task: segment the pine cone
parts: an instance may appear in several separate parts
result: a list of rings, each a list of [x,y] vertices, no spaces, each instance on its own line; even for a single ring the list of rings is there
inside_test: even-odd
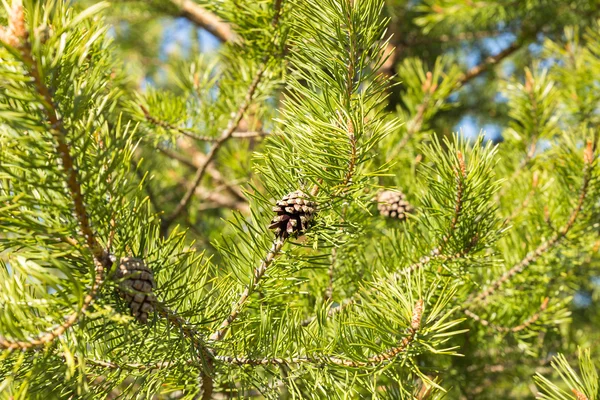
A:
[[[119,290],[121,297],[125,299],[131,311],[132,316],[136,318],[139,322],[146,323],[148,319],[148,313],[154,311],[154,305],[156,298],[153,292],[155,285],[152,272],[144,263],[141,259],[127,257],[121,259],[116,275],[117,278],[120,279]]]
[[[277,202],[273,209],[277,214],[272,220],[268,228],[275,231],[276,236],[285,239],[291,235],[296,235],[305,233],[316,212],[316,207],[315,203],[309,200],[307,195],[299,190],[285,195],[281,200]]]
[[[377,197],[378,209],[381,215],[390,218],[396,218],[402,221],[406,220],[408,214],[413,212],[413,207],[406,201],[406,197],[403,193],[389,190],[385,190],[378,193]]]

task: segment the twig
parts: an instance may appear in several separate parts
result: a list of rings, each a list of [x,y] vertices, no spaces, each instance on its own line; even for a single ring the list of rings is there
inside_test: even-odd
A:
[[[190,130],[177,126],[165,121],[159,119],[150,114],[149,110],[143,105],[139,105],[147,121],[154,125],[158,126],[166,130],[174,131],[191,138],[200,141],[216,141],[217,138],[206,136],[202,136],[190,131]]]
[[[140,181],[140,183],[144,183],[143,187],[150,202],[156,211],[159,212],[161,211],[160,203],[159,205],[156,195],[150,186],[149,182],[146,179],[147,175],[142,172],[138,167],[138,164],[133,160],[131,160],[131,164],[135,171],[137,176]]]
[[[468,254],[468,250],[463,252],[448,256],[441,254],[433,254],[430,256],[424,256],[419,259],[419,261],[407,267],[400,271],[393,273],[390,277],[390,279],[398,280],[407,275],[415,271],[423,268],[431,262],[436,260],[447,261],[452,261],[464,257]],[[330,318],[343,311],[352,305],[359,304],[361,295],[364,291],[359,290],[350,297],[344,300],[336,307],[331,307],[328,311],[327,317]],[[314,315],[307,318],[301,322],[301,326],[307,326],[317,318]],[[371,294],[375,292],[376,288],[371,288],[366,291],[367,294]]]
[[[157,313],[164,318],[181,331],[184,336],[191,340],[192,344],[199,350],[201,351],[201,355],[205,361],[213,358],[213,353],[206,345],[202,339],[203,336],[193,325],[163,303],[157,302],[155,306]]]
[[[207,30],[222,42],[226,42],[235,40],[235,34],[228,23],[223,21],[213,13],[207,10],[191,0],[171,0],[172,3],[180,7],[181,15],[196,25]]]
[[[408,328],[408,335],[401,340],[398,346],[381,353],[371,356],[365,361],[356,361],[330,355],[316,355],[287,358],[252,358],[232,356],[216,355],[211,355],[212,360],[233,365],[244,366],[290,365],[293,364],[313,364],[321,366],[327,363],[347,367],[364,367],[375,366],[391,360],[408,349],[409,345],[413,342],[416,334],[420,330],[424,308],[424,301],[420,298],[414,306],[410,324]],[[163,369],[167,369],[176,364],[171,362],[137,363],[128,363],[120,364],[110,361],[87,359],[90,364],[105,368],[116,369],[148,370]],[[187,360],[186,363],[190,365],[194,364],[194,360]]]
[[[10,350],[19,349],[30,349],[42,346],[54,340],[77,322],[92,303],[104,278],[104,271],[112,266],[112,262],[108,253],[97,240],[90,223],[85,205],[81,187],[66,138],[66,132],[62,120],[58,118],[59,114],[49,89],[43,81],[31,51],[31,45],[28,39],[28,33],[25,28],[23,7],[15,4],[9,16],[13,38],[19,49],[23,62],[28,69],[28,73],[33,80],[32,85],[42,98],[41,105],[49,125],[50,131],[56,142],[55,150],[60,159],[62,167],[66,175],[66,181],[70,196],[72,200],[77,221],[87,246],[92,254],[95,266],[95,271],[92,286],[84,298],[82,304],[78,310],[67,317],[61,325],[35,338],[25,341],[15,341],[0,337],[0,347]]]
[[[165,121],[161,120],[150,114],[149,110],[144,105],[140,105],[146,119],[152,124],[160,127],[166,130],[169,130],[177,132],[194,140],[206,142],[216,142],[220,139],[218,137],[204,136],[198,134],[188,129],[177,126]],[[237,132],[233,132],[231,135],[232,138],[255,138],[268,136],[268,133],[263,131],[241,131]]]
[[[528,253],[526,257],[503,274],[499,279],[494,282],[472,299],[467,299],[467,302],[483,302],[497,290],[514,276],[520,273],[544,254],[559,244],[562,239],[564,239],[575,223],[583,207],[585,201],[592,176],[594,151],[594,144],[588,140],[584,153],[584,161],[583,182],[580,191],[577,203],[571,213],[568,221],[561,229],[548,240],[539,245],[534,251]]]
[[[213,341],[220,341],[226,334],[232,322],[236,320],[241,310],[251,294],[256,290],[267,269],[272,263],[281,250],[285,242],[286,241],[282,238],[277,237],[274,241],[271,248],[261,263],[254,271],[252,280],[246,287],[240,296],[239,300],[234,304],[229,314],[219,327],[209,338]]]
[[[459,163],[459,169],[454,171],[455,173],[456,189],[454,213],[448,232],[442,239],[441,243],[438,248],[434,249],[433,254],[442,253],[451,238],[454,234],[462,212],[464,196],[464,183],[467,177],[466,166],[464,157],[461,151],[457,151],[457,156]]]
[[[507,48],[496,55],[488,57],[480,64],[470,69],[462,75],[456,83],[455,90],[457,90],[472,80],[517,51],[523,46],[524,40],[517,40]],[[390,158],[395,157],[410,141],[415,134],[419,132],[424,122],[425,113],[431,100],[431,93],[426,92],[421,103],[417,108],[415,116],[407,123],[407,132],[401,141],[394,150]]]
[[[525,209],[526,209],[529,203],[536,193],[539,182],[539,176],[538,171],[535,171],[532,178],[532,189],[530,190],[525,198],[518,207],[514,209],[510,216],[506,220],[506,222],[513,220],[518,215]]]
[[[211,399],[213,390],[213,381],[211,376],[213,372],[214,352],[206,346],[202,339],[203,336],[197,331],[195,327],[175,312],[171,310],[165,305],[159,302],[155,307],[158,314],[162,316],[172,324],[180,329],[184,336],[191,340],[195,348],[199,350],[200,356],[204,366],[200,374],[202,394],[202,400],[207,400]]]
[[[167,217],[162,220],[161,227],[161,232],[164,237],[168,229],[171,224],[188,206],[193,196],[196,189],[199,185],[206,172],[208,166],[212,161],[223,144],[229,140],[242,119],[250,104],[260,81],[266,69],[267,56],[261,65],[251,84],[243,101],[238,110],[233,116],[228,125],[219,138],[212,147],[201,166],[198,168],[192,184],[178,204],[174,211]]]
[[[217,360],[231,364],[238,365],[284,365],[305,363],[321,365],[328,363],[346,367],[366,367],[378,365],[391,360],[400,354],[406,351],[408,347],[413,341],[417,332],[420,328],[424,307],[424,301],[420,299],[415,304],[407,336],[404,337],[397,346],[384,352],[371,356],[365,361],[356,361],[334,356],[327,355],[296,357],[288,359],[276,358],[250,359],[244,357],[216,356]]]
[[[446,261],[454,260],[466,256],[477,241],[477,237],[473,238],[466,249],[461,252],[448,256],[442,254],[448,242],[454,233],[456,228],[462,211],[463,203],[464,181],[467,176],[466,166],[463,154],[458,151],[457,156],[459,163],[459,168],[455,171],[457,187],[455,200],[454,215],[448,232],[442,239],[440,244],[431,250],[430,255],[421,257],[418,262],[411,265],[403,270],[392,275],[392,279],[398,279],[403,276],[422,268],[433,260],[438,259]],[[359,300],[361,292],[357,292],[349,298],[343,301],[339,306],[330,308],[327,316],[330,317],[342,311]],[[314,315],[302,321],[302,326],[306,326],[316,319]]]
[[[515,333],[526,329],[533,324],[538,321],[541,316],[546,310],[548,305],[549,299],[547,296],[542,302],[539,308],[539,310],[526,320],[520,324],[516,326],[512,327],[507,327],[501,326],[494,324],[468,309],[462,310],[467,316],[480,323],[484,326],[489,327],[499,332],[510,332]]]
[[[520,49],[524,44],[524,40],[516,40],[508,47],[496,55],[488,57],[480,64],[470,69],[465,73],[461,76],[457,83],[457,88],[463,86],[472,80],[488,70],[493,66],[497,64]]]

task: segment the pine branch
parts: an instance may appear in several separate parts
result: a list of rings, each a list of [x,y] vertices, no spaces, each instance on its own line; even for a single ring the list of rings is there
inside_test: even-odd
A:
[[[481,63],[465,72],[456,83],[454,92],[468,83],[473,79],[482,74],[514,53],[524,45],[525,41],[522,39],[514,42],[508,47],[495,56],[491,56],[487,58]],[[393,158],[407,145],[415,134],[419,132],[424,122],[424,118],[431,99],[431,95],[434,93],[436,86],[432,85],[429,94],[426,92],[421,104],[417,107],[415,116],[407,123],[407,132],[392,154]],[[428,79],[431,79],[431,73],[428,73]]]
[[[392,279],[399,279],[404,276],[424,267],[434,260],[439,260],[450,261],[465,257],[475,245],[478,237],[474,237],[468,247],[463,251],[449,256],[442,254],[446,246],[450,239],[454,234],[462,211],[463,205],[464,180],[467,176],[466,166],[462,152],[458,151],[457,156],[459,163],[459,169],[455,170],[456,178],[456,192],[454,208],[454,214],[449,228],[449,232],[443,237],[441,243],[430,251],[430,256],[424,256],[417,262],[399,272],[392,274]],[[344,310],[348,307],[358,302],[361,295],[361,290],[347,299],[341,302],[339,306],[330,308],[327,314],[328,318]],[[316,317],[312,316],[302,321],[302,326],[308,326]],[[374,289],[370,289],[368,293],[372,293]]]
[[[229,140],[241,121],[250,105],[263,75],[267,68],[267,64],[272,55],[266,54],[263,58],[262,62],[255,76],[248,89],[245,97],[237,111],[230,120],[227,126],[219,138],[212,147],[203,163],[198,169],[194,178],[193,183],[181,200],[173,212],[161,221],[161,234],[164,236],[172,222],[187,208],[209,165],[216,156],[220,148]],[[271,22],[273,29],[278,26],[281,14],[282,0],[275,0],[274,6],[275,14]]]
[[[459,170],[455,170],[456,190],[454,213],[449,229],[449,232],[443,237],[440,245],[432,251],[432,254],[442,253],[449,241],[453,236],[457,226],[463,207],[464,183],[467,177],[466,166],[462,152],[458,151],[457,156],[459,163]]]
[[[416,334],[420,328],[424,307],[424,302],[421,298],[415,304],[408,333],[400,342],[398,346],[381,353],[371,356],[365,361],[357,361],[329,355],[314,356],[294,357],[289,359],[277,358],[252,359],[243,357],[221,356],[216,356],[217,360],[227,363],[240,366],[247,365],[257,366],[262,365],[279,365],[302,364],[315,364],[321,366],[328,364],[332,364],[345,367],[355,367],[353,368],[376,366],[394,359],[397,355],[406,352],[409,346],[414,340]]]
[[[439,253],[421,257],[419,261],[405,268],[401,271],[393,273],[390,278],[394,280],[399,280],[404,276],[411,274],[415,271],[423,268],[433,261],[437,260],[444,261],[453,261],[467,256],[469,251],[474,246],[470,246],[466,251],[447,256]],[[327,317],[330,318],[345,310],[350,306],[360,304],[360,298],[365,290],[359,290],[350,297],[344,300],[336,307],[331,307],[328,311]],[[301,326],[307,326],[317,318],[314,315],[302,321]],[[366,291],[367,294],[374,294],[376,289],[372,288]],[[438,248],[436,247],[432,252],[432,253]]]
[[[133,168],[136,172],[136,174],[141,183],[143,183],[143,188],[151,204],[157,212],[161,211],[160,203],[159,205],[156,195],[150,186],[146,179],[148,175],[138,168],[138,164],[133,160],[131,160],[131,164]]]
[[[547,296],[542,302],[537,312],[520,324],[516,326],[512,327],[508,327],[496,325],[485,319],[468,309],[462,310],[467,316],[480,323],[484,326],[489,327],[499,332],[504,332],[502,333],[510,332],[515,333],[526,329],[533,324],[539,320],[539,319],[546,310],[548,305],[549,299]]]
[[[526,43],[523,39],[519,39],[514,42],[508,47],[496,55],[488,57],[480,64],[470,69],[465,73],[462,76],[457,83],[457,88],[461,87],[468,83],[473,79],[479,76],[517,51]]]
[[[222,146],[230,139],[246,112],[253,98],[259,83],[266,69],[266,64],[269,57],[266,56],[258,71],[249,87],[245,98],[221,135],[212,147],[201,166],[197,170],[192,184],[178,204],[174,211],[168,216],[162,220],[161,227],[161,233],[164,237],[168,229],[172,223],[188,206],[195,192],[206,172],[209,165],[213,160]]]
[[[2,37],[2,41],[7,39],[18,48],[23,62],[32,81],[33,89],[42,97],[40,102],[52,135],[55,141],[55,151],[60,159],[66,182],[80,230],[91,253],[95,264],[95,271],[92,285],[78,310],[65,318],[64,323],[46,333],[40,335],[36,338],[25,341],[18,341],[8,340],[0,336],[0,347],[10,350],[19,349],[25,350],[40,347],[51,342],[76,323],[87,310],[92,303],[104,279],[104,272],[112,266],[112,261],[108,251],[104,249],[97,239],[91,226],[85,205],[79,178],[70,149],[67,142],[67,134],[53,98],[50,90],[41,77],[37,62],[33,57],[31,45],[25,24],[23,7],[15,2],[10,15],[10,28],[8,32],[9,38]]]
[[[213,341],[219,341],[223,339],[229,328],[232,322],[236,320],[243,307],[251,294],[258,288],[259,284],[267,269],[272,263],[277,255],[279,254],[286,240],[278,236],[274,241],[271,248],[259,266],[253,271],[253,278],[249,285],[244,290],[240,296],[239,300],[235,303],[226,319],[221,323],[219,327],[209,338]]]
[[[222,42],[228,42],[233,41],[237,38],[231,27],[228,23],[223,21],[217,16],[191,0],[171,0],[171,2],[180,8],[181,15],[196,25],[206,30],[212,34]]]
[[[218,184],[225,187],[231,194],[241,202],[249,202],[241,188],[234,182],[227,182],[218,169],[209,164],[207,172],[214,181]],[[195,171],[200,165],[205,162],[206,156],[205,154],[199,151],[193,146],[189,146],[186,151],[191,154],[192,160],[185,165],[187,166]],[[185,157],[181,156],[180,158],[181,162],[184,162]]]
[[[566,236],[574,225],[578,217],[582,210],[588,191],[594,166],[593,162],[595,145],[590,141],[588,141],[584,152],[584,162],[583,181],[578,198],[577,202],[571,213],[567,223],[555,234],[548,240],[539,245],[535,250],[531,252],[522,260],[505,273],[497,280],[490,285],[476,296],[467,300],[467,302],[479,303],[484,302],[502,286],[515,276],[519,274],[547,252],[551,250],[561,242]]]
[[[506,220],[507,223],[517,217],[521,212],[527,208],[531,200],[535,195],[537,191],[539,182],[539,175],[538,171],[534,171],[532,179],[532,189],[531,189],[518,207],[514,209],[510,216]]]
[[[161,120],[150,114],[149,110],[144,105],[139,105],[147,121],[156,126],[158,126],[166,130],[174,131],[195,140],[205,142],[217,142],[220,138],[199,135],[191,130],[177,126],[168,122]],[[231,135],[232,138],[258,138],[267,136],[269,133],[262,131],[248,131],[244,132],[233,132]]]

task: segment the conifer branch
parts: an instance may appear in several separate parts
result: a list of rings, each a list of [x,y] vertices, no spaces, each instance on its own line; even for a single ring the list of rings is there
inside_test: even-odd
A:
[[[318,355],[287,358],[250,358],[233,356],[215,355],[209,352],[211,359],[217,361],[233,365],[244,366],[288,365],[293,364],[315,364],[321,366],[329,363],[330,364],[347,367],[366,367],[375,366],[391,360],[400,354],[406,352],[409,346],[414,340],[416,333],[420,330],[421,326],[424,309],[424,301],[420,298],[414,305],[407,336],[402,339],[397,346],[381,353],[368,357],[366,361],[355,361],[336,356],[326,355]],[[173,362],[160,362],[144,364],[134,363],[119,364],[109,361],[89,359],[90,363],[102,367],[114,369],[124,369],[122,368],[141,370],[166,369],[172,366]],[[187,364],[193,364],[193,360],[187,360]],[[181,321],[178,317],[176,321]]]
[[[432,251],[432,254],[442,253],[455,231],[463,208],[464,186],[464,181],[467,179],[466,166],[462,152],[458,151],[457,156],[459,164],[459,169],[454,171],[456,176],[455,178],[456,182],[456,190],[454,212],[449,229],[449,232],[443,237],[440,245]]]
[[[503,285],[515,276],[519,274],[547,252],[551,250],[561,242],[566,236],[574,225],[583,208],[588,191],[594,165],[593,161],[594,157],[595,145],[592,141],[588,141],[584,151],[584,162],[583,181],[580,190],[577,202],[571,213],[567,222],[561,229],[548,240],[543,242],[533,251],[527,254],[526,257],[507,271],[497,280],[490,285],[476,296],[466,301],[475,303],[484,302]]]
[[[0,335],[0,349],[11,350],[32,350],[43,346],[50,343],[62,335],[77,322],[90,306],[95,298],[99,289],[103,282],[104,277],[105,265],[109,266],[113,263],[107,257],[107,261],[101,262],[95,261],[96,266],[94,280],[79,309],[66,317],[64,322],[58,326],[44,333],[38,335],[37,337],[26,340],[15,340],[7,339]]]
[[[164,237],[168,229],[172,222],[187,208],[209,165],[216,156],[223,144],[229,140],[241,121],[250,105],[263,75],[267,68],[267,64],[272,55],[266,53],[247,91],[246,95],[235,114],[233,114],[227,126],[213,146],[207,155],[202,165],[198,168],[192,184],[175,209],[170,215],[162,220],[161,225],[161,232]],[[276,28],[279,22],[283,0],[275,0],[274,6],[275,14],[271,22],[272,27]]]
[[[462,310],[467,316],[480,323],[484,326],[489,327],[499,332],[504,332],[502,333],[510,332],[515,333],[526,329],[539,320],[539,319],[546,310],[549,302],[549,298],[547,296],[542,302],[537,312],[527,319],[520,324],[512,327],[501,326],[494,324],[468,309]]]
[[[218,137],[204,136],[198,134],[188,129],[180,127],[166,121],[161,120],[150,114],[149,110],[143,105],[139,105],[147,121],[152,124],[167,130],[176,132],[182,135],[198,141],[207,142],[216,142],[220,139]],[[231,138],[258,138],[267,136],[269,133],[262,131],[236,131],[231,134]]]
[[[524,45],[524,40],[517,40],[508,47],[495,56],[488,57],[480,64],[466,71],[458,80],[455,85],[455,90],[458,90],[473,79],[482,74],[514,53]],[[416,110],[416,114],[407,123],[407,132],[392,153],[393,158],[407,145],[415,134],[419,132],[424,122],[425,114],[429,106],[434,92],[437,87],[430,82],[430,90],[425,92],[423,100]],[[428,80],[432,79],[429,71],[427,75]],[[428,83],[426,81],[424,85]]]
[[[217,360],[235,365],[252,365],[256,366],[263,365],[279,365],[300,364],[304,363],[321,365],[332,364],[340,366],[357,368],[374,366],[391,360],[400,354],[406,352],[409,346],[414,340],[416,334],[420,328],[424,307],[424,301],[421,299],[415,303],[408,331],[408,335],[403,338],[397,346],[384,352],[371,356],[365,361],[357,361],[329,355],[294,357],[289,359],[277,358],[252,359],[243,357],[221,356],[216,356]]]
[[[162,221],[161,231],[164,236],[172,222],[187,208],[193,196],[196,189],[204,176],[209,165],[213,160],[224,143],[228,141],[233,133],[237,128],[239,124],[246,112],[253,98],[259,83],[266,69],[267,56],[265,58],[248,89],[247,93],[237,112],[233,115],[226,128],[210,150],[201,166],[197,170],[191,185],[172,213]]]
[[[191,0],[171,0],[171,2],[179,7],[181,12],[181,15],[196,25],[206,30],[212,34],[222,42],[227,42],[234,41],[236,38],[235,34],[230,25],[211,12],[207,10],[198,4]]]
[[[450,256],[439,253],[421,257],[419,261],[409,266],[398,272],[393,273],[390,278],[396,280],[398,280],[407,275],[415,271],[423,268],[433,261],[437,260],[446,261],[453,261],[464,257],[468,255],[469,249],[467,250]],[[349,307],[356,304],[360,304],[360,298],[363,292],[359,290],[350,297],[344,300],[336,307],[332,307],[328,310],[327,317],[330,318],[343,311]],[[301,322],[301,326],[307,326],[317,318],[314,315],[307,318]],[[367,294],[373,294],[376,290],[375,288],[371,288],[366,291]]]
[[[281,250],[286,240],[278,236],[273,242],[272,246],[261,263],[254,271],[252,281],[249,283],[241,294],[239,299],[233,306],[227,318],[222,322],[217,330],[210,336],[210,340],[215,341],[219,341],[223,339],[229,328],[232,322],[236,320],[249,297],[258,287],[262,278],[267,270]]]
[[[19,349],[24,350],[37,348],[51,342],[61,335],[78,321],[92,303],[104,279],[104,271],[113,265],[109,254],[98,241],[91,226],[85,205],[78,174],[75,168],[74,161],[66,137],[66,132],[50,90],[43,80],[36,61],[33,56],[28,32],[25,24],[23,7],[16,1],[9,16],[10,27],[3,40],[8,39],[11,44],[18,48],[23,62],[32,81],[33,88],[41,98],[40,102],[52,135],[55,141],[55,150],[60,160],[62,168],[65,174],[65,179],[78,224],[86,244],[92,255],[95,269],[92,285],[78,310],[66,317],[64,322],[57,327],[32,339],[24,341],[10,340],[0,336],[0,348],[11,350]]]
[[[457,83],[457,88],[462,87],[473,79],[479,76],[517,51],[525,44],[525,41],[521,39],[518,39],[505,49],[496,55],[488,57],[481,63],[477,65],[470,69],[461,76]]]
[[[521,203],[518,207],[514,209],[510,216],[506,220],[507,222],[512,220],[524,210],[527,208],[531,200],[535,195],[537,191],[539,183],[539,175],[538,171],[534,171],[532,179],[532,189],[528,193]]]
[[[449,256],[442,254],[445,247],[454,233],[458,223],[462,211],[463,203],[464,180],[467,176],[466,166],[463,154],[459,151],[457,155],[459,166],[458,170],[455,170],[456,178],[456,192],[454,210],[454,215],[449,228],[449,232],[442,238],[441,243],[432,250],[429,256],[424,256],[419,259],[420,260],[401,271],[393,274],[392,278],[396,280],[403,276],[422,268],[434,260],[438,260],[449,261],[465,257],[475,245],[477,241],[477,237],[473,238],[466,249],[462,251]],[[327,314],[328,318],[333,316],[359,301],[361,292],[359,291],[347,299],[341,302],[339,306],[330,308]],[[302,321],[302,326],[307,326],[317,317],[311,316]],[[369,290],[371,293],[374,289]]]

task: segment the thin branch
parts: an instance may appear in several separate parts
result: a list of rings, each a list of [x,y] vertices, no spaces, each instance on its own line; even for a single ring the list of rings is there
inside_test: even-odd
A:
[[[42,346],[54,340],[77,322],[92,303],[104,278],[104,271],[112,266],[112,262],[108,253],[98,241],[91,226],[85,205],[79,178],[66,138],[67,134],[53,98],[49,89],[41,77],[38,65],[31,52],[31,44],[28,39],[28,34],[25,28],[23,7],[15,4],[10,14],[11,26],[20,29],[13,29],[19,50],[23,61],[32,80],[32,85],[42,99],[41,103],[50,131],[56,142],[55,150],[60,159],[62,167],[66,176],[66,182],[80,230],[91,253],[95,264],[95,272],[92,285],[78,310],[67,317],[61,325],[35,338],[24,341],[15,341],[0,337],[0,347],[10,350],[19,349],[25,350]]]
[[[458,223],[463,208],[464,190],[464,181],[467,176],[466,166],[463,154],[458,151],[457,156],[459,163],[459,169],[455,170],[457,187],[455,200],[454,213],[448,233],[442,238],[441,243],[430,252],[430,256],[424,256],[419,259],[420,260],[401,271],[393,274],[392,278],[397,280],[404,276],[422,268],[433,260],[438,260],[449,261],[461,258],[467,255],[477,242],[477,237],[474,237],[466,248],[462,251],[449,256],[442,254],[446,245],[453,235]],[[347,308],[349,306],[358,302],[361,292],[359,291],[346,300],[342,301],[339,306],[330,308],[327,316],[331,317]],[[308,326],[316,317],[312,316],[302,321],[302,326]],[[370,292],[374,290],[370,288]]]
[[[539,181],[539,175],[538,171],[535,171],[532,178],[532,189],[531,189],[518,207],[514,209],[510,216],[506,220],[507,223],[517,217],[521,212],[527,208],[532,198],[534,197],[538,187]]]
[[[462,75],[456,83],[455,90],[459,89],[473,79],[482,74],[514,53],[522,47],[526,43],[522,40],[517,40],[497,55],[488,57],[480,64],[470,69]],[[415,116],[407,123],[407,132],[400,143],[397,146],[392,153],[393,158],[407,145],[415,134],[419,132],[424,122],[425,113],[430,104],[432,91],[430,93],[426,92],[420,105],[417,107]],[[430,87],[435,90],[435,85]],[[428,72],[428,77],[432,75]]]
[[[448,232],[442,239],[441,243],[436,250],[435,248],[432,254],[442,253],[451,238],[454,234],[461,214],[462,212],[464,196],[464,182],[467,178],[466,165],[462,152],[458,151],[457,156],[459,163],[459,169],[455,170],[456,190],[454,213]]]
[[[445,261],[447,262],[459,259],[464,257],[468,254],[468,250],[448,256],[439,253],[435,254],[437,247],[431,252],[432,256],[424,256],[419,259],[419,261],[407,267],[400,271],[394,273],[389,277],[394,280],[399,280],[404,276],[411,274],[415,271],[423,268],[431,262],[436,260]],[[363,292],[359,290],[350,297],[344,300],[336,307],[331,307],[328,311],[327,318],[330,318],[343,311],[349,307],[356,304],[360,304],[360,298]],[[301,326],[307,326],[315,320],[316,316],[312,316],[307,318],[301,322]],[[375,288],[371,288],[366,291],[367,294],[373,294],[376,290]]]
[[[195,347],[201,351],[202,357],[206,360],[213,359],[213,353],[206,345],[202,339],[203,336],[193,325],[163,303],[157,302],[155,306],[157,313],[181,331],[183,335],[189,339]]]
[[[154,125],[162,128],[169,131],[174,131],[191,138],[200,141],[215,142],[218,138],[211,137],[207,136],[202,136],[195,133],[185,128],[180,127],[165,121],[159,119],[150,114],[149,110],[143,105],[139,105],[147,121]]]
[[[584,153],[584,163],[583,180],[577,202],[566,224],[555,234],[548,240],[543,242],[533,251],[528,253],[526,257],[503,274],[499,279],[494,282],[472,299],[468,299],[467,302],[483,302],[509,280],[524,270],[530,265],[547,252],[552,249],[562,241],[574,225],[578,217],[582,210],[588,191],[593,169],[594,145],[591,141],[588,141]]]
[[[510,332],[515,333],[526,329],[539,320],[539,319],[546,310],[548,305],[549,299],[547,296],[542,302],[539,308],[539,310],[526,320],[520,324],[512,327],[508,327],[496,325],[485,319],[468,309],[462,310],[467,316],[480,323],[484,326],[489,327],[499,332],[504,332],[502,333]]]
[[[375,366],[391,360],[400,354],[406,352],[409,346],[414,340],[416,334],[420,328],[424,309],[424,301],[420,299],[415,304],[407,336],[404,337],[397,346],[384,352],[371,356],[365,361],[356,361],[330,355],[312,356],[296,357],[288,359],[278,358],[274,358],[252,359],[243,357],[221,356],[216,356],[217,360],[235,365],[252,365],[256,366],[263,365],[279,365],[300,364],[304,363],[322,365],[329,363],[340,366],[357,368]]]
[[[180,127],[165,121],[161,120],[150,114],[149,110],[143,105],[139,105],[147,121],[156,126],[158,126],[166,130],[174,131],[182,135],[198,141],[209,142],[216,142],[220,139],[218,137],[204,136],[198,134],[188,129]],[[237,132],[233,132],[231,135],[232,138],[258,138],[268,136],[270,133],[263,131],[241,131]]]
[[[214,352],[206,346],[199,331],[191,324],[175,312],[162,303],[158,302],[155,307],[158,314],[160,315],[173,325],[180,329],[184,336],[191,340],[195,348],[199,350],[200,356],[204,366],[200,374],[200,378],[202,382],[201,388],[203,391],[202,396],[202,400],[208,400],[211,398],[213,390],[213,381],[211,375],[213,371]]]
[[[233,306],[229,314],[219,327],[209,338],[213,341],[220,341],[226,334],[232,322],[236,320],[243,307],[251,294],[258,288],[259,284],[267,269],[272,263],[281,250],[285,242],[286,241],[282,238],[277,237],[274,241],[271,248],[259,266],[254,270],[252,280],[246,287],[238,300]]]
[[[150,186],[149,182],[147,180],[147,174],[143,173],[143,171],[138,168],[138,164],[133,160],[131,160],[131,164],[135,171],[138,178],[143,185],[143,188],[151,204],[157,212],[161,212],[161,208],[158,202],[156,195]]]
[[[287,358],[252,358],[232,356],[214,355],[210,354],[212,360],[233,365],[242,366],[257,366],[280,365],[303,364],[313,364],[319,366],[330,364],[353,368],[376,366],[393,359],[398,355],[407,351],[410,344],[414,341],[416,334],[420,329],[424,310],[424,301],[420,298],[414,306],[410,324],[408,328],[408,335],[403,338],[397,346],[384,352],[371,356],[365,361],[356,361],[329,355],[316,355]],[[112,369],[148,370],[167,369],[176,364],[172,362],[138,363],[126,363],[120,364],[110,361],[91,359],[85,360],[92,365]],[[188,360],[185,362],[189,365],[195,364],[193,360]]]
[[[181,16],[185,17],[191,22],[209,32],[222,42],[234,41],[236,37],[230,25],[222,20],[217,16],[191,0],[171,0],[171,2],[179,7],[181,12]]]
[[[233,133],[236,129],[251,103],[259,83],[266,69],[267,56],[261,65],[250,86],[242,103],[219,138],[212,147],[205,159],[203,163],[198,169],[190,187],[178,204],[174,211],[167,217],[163,219],[161,229],[162,234],[165,235],[170,225],[188,206],[193,196],[196,189],[204,176],[209,165],[213,160],[224,143],[228,141]]]
[[[465,73],[461,76],[457,83],[457,88],[462,87],[473,79],[479,76],[514,53],[518,50],[525,44],[525,40],[516,40],[508,47],[496,55],[488,57],[480,64],[470,69]]]

